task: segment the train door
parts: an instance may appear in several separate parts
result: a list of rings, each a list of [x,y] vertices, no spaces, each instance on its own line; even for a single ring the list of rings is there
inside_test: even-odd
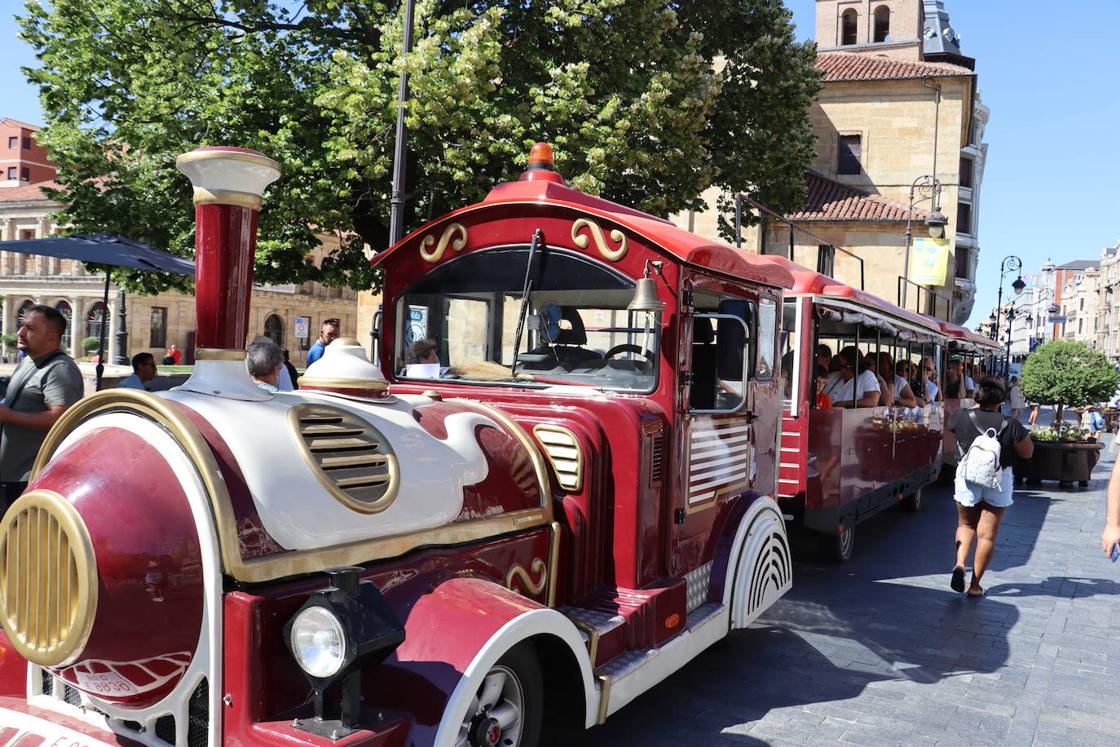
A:
[[[763,481],[771,485],[775,478],[774,445],[760,464],[753,422],[760,413],[753,408],[761,406],[773,407],[767,416],[775,420],[778,386],[775,377],[776,356],[777,300],[765,294],[761,299],[757,290],[696,275],[686,282],[687,308],[691,311],[682,327],[681,349],[683,362],[682,414],[678,428],[681,466],[673,509],[670,558],[673,573],[680,574],[700,565],[710,532],[725,499],[748,490],[761,470],[770,473]],[[769,330],[761,337],[769,352],[759,357],[760,301],[764,301]]]

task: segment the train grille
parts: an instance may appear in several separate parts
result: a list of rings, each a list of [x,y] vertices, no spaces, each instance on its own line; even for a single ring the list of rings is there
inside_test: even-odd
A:
[[[95,559],[88,531],[76,509],[59,494],[44,490],[33,490],[16,501],[0,523],[0,617],[4,629],[13,645],[24,658],[43,666],[56,666],[68,663],[79,654],[88,637],[96,610],[98,584]]]
[[[303,445],[305,458],[327,490],[346,506],[363,513],[374,513],[386,509],[396,497],[399,484],[399,468],[398,461],[387,439],[368,422],[345,410],[323,405],[302,405],[292,409],[292,423]]]
[[[575,435],[567,429],[555,426],[538,425],[534,429],[534,433],[542,445],[546,455],[552,465],[559,485],[565,491],[575,493],[581,489],[583,473],[583,455]]]

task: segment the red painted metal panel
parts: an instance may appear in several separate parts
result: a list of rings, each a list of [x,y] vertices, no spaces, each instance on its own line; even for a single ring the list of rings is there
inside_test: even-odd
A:
[[[250,297],[256,241],[257,211],[249,208],[220,204],[205,204],[196,206],[196,304],[197,346],[201,348],[239,349],[244,347],[248,330]]]

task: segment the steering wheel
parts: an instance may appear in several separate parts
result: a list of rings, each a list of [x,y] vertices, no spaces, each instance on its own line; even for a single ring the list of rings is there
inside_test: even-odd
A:
[[[626,343],[617,345],[611,348],[604,354],[603,359],[605,362],[624,353],[633,353],[644,357],[645,361],[636,361],[634,362],[643,365],[650,365],[654,364],[653,351],[645,350],[638,345]]]

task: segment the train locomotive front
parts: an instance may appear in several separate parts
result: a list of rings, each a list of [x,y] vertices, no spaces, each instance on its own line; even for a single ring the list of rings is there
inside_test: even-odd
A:
[[[530,265],[542,225],[553,242],[553,262],[602,266],[613,284],[604,299],[649,324],[624,323],[624,365],[609,355],[578,385],[542,373],[486,383],[405,377],[372,364],[356,340],[336,340],[308,370],[297,393],[266,393],[248,378],[244,361],[258,209],[280,167],[262,154],[237,148],[202,148],[180,157],[178,166],[194,184],[197,222],[197,363],[187,383],[166,393],[108,390],[79,401],[51,430],[37,460],[31,484],[0,523],[0,744],[36,738],[50,744],[241,745],[529,745],[598,723],[734,628],[749,624],[791,585],[788,543],[772,492],[776,478],[776,360],[748,338],[765,333],[776,340],[778,320],[757,313],[779,304],[789,274],[758,265],[729,247],[712,246],[640,213],[571,191],[549,168],[493,192],[486,203],[431,222],[386,254],[386,300],[423,303],[423,276],[446,255],[511,251],[506,235],[533,236]],[[689,405],[694,289],[715,299],[705,324],[739,348],[727,407]],[[546,309],[532,315],[534,339],[572,326]],[[380,358],[394,360],[394,330],[384,331]],[[575,303],[581,294],[543,288],[546,297]],[[535,365],[529,352],[512,365]]]

